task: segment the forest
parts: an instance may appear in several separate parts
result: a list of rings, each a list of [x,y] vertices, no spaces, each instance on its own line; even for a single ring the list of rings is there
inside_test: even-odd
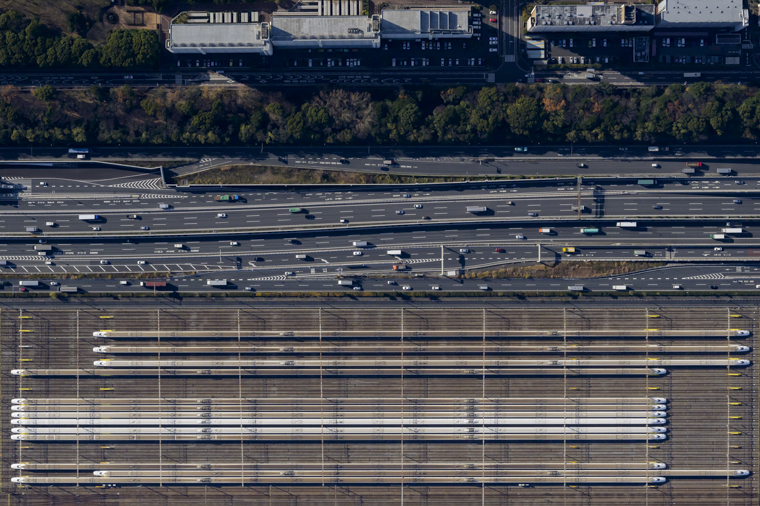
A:
[[[13,11],[8,11],[0,14],[0,67],[28,69],[43,68],[90,69],[105,68],[154,68],[158,64],[160,47],[157,32],[150,30],[134,30],[118,29],[110,32],[104,44],[94,45],[84,37],[63,35],[34,19],[28,19]],[[72,32],[85,30],[87,22],[80,17],[69,16]]]
[[[46,145],[303,145],[419,145],[432,144],[471,145],[590,143],[594,144],[755,143],[760,137],[760,89],[748,85],[697,83],[687,85],[622,89],[603,84],[593,86],[537,85],[529,86],[509,84],[477,88],[359,91],[336,89],[293,89],[291,93],[240,87],[222,89],[208,86],[168,88],[135,89],[127,85],[115,88],[95,87],[59,91],[49,85],[36,88],[32,93],[10,86],[0,88],[0,144],[7,146]]]

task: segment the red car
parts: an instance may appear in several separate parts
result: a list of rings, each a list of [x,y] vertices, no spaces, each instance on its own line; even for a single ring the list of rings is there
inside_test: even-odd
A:
[[[496,18],[492,18],[491,17],[490,22],[495,23],[497,22],[497,19]]]
[[[20,287],[19,290],[19,292],[25,292],[28,290],[24,287]]]
[[[505,253],[505,249],[501,248],[497,248],[496,247],[495,252],[501,253]]]

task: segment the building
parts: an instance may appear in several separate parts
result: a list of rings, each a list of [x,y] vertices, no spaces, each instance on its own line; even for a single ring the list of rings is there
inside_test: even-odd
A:
[[[657,28],[728,28],[737,31],[744,29],[749,25],[749,10],[743,8],[743,0],[661,0],[657,7]]]
[[[382,14],[382,38],[387,39],[426,39],[430,40],[441,38],[470,38],[473,34],[473,28],[469,20],[470,6],[465,7],[452,7],[424,9],[383,9]]]
[[[380,23],[379,16],[321,16],[293,13],[276,13],[272,15],[270,40],[274,46],[285,49],[306,48],[380,48]]]
[[[536,5],[533,9],[527,25],[527,31],[531,33],[586,32],[590,33],[611,32],[635,32],[639,33],[651,31],[655,25],[655,5],[626,4],[595,4],[593,5]]]
[[[166,49],[173,53],[184,54],[246,53],[250,54],[273,55],[272,45],[269,39],[269,24],[248,22],[249,17],[247,13],[187,13],[183,13],[172,21],[169,30],[169,36],[166,41]],[[249,18],[258,19],[257,15]]]

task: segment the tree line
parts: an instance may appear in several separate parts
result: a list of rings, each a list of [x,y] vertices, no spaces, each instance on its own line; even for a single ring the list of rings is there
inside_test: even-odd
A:
[[[94,87],[61,91],[45,85],[29,93],[10,86],[0,88],[0,145],[251,145],[258,144],[281,145],[470,145],[592,143],[648,144],[756,142],[760,137],[760,90],[754,86],[729,84],[695,83],[688,85],[622,89],[603,84],[591,86],[567,86],[559,84],[528,86],[509,84],[477,88],[359,91],[341,89],[285,92],[240,88],[191,87],[134,89],[127,85],[117,88]]]
[[[40,68],[61,68],[76,69],[145,67],[152,68],[158,65],[160,47],[157,32],[150,30],[126,30],[118,29],[110,32],[105,43],[100,45],[94,45],[84,37],[63,35],[34,19],[28,19],[13,10],[0,14],[0,67],[29,69]],[[69,18],[70,26],[74,32],[87,30],[88,22],[80,17],[74,16]]]

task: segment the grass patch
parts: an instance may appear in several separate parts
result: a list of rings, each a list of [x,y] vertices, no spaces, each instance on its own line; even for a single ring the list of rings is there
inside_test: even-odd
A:
[[[215,168],[210,170],[188,175],[176,177],[174,183],[179,184],[195,184],[199,185],[212,184],[224,184],[228,185],[247,184],[386,184],[443,183],[448,182],[523,179],[527,177],[518,175],[499,177],[473,177],[413,176],[390,174],[383,174],[334,170],[308,169],[284,167],[242,165],[233,165]]]
[[[561,262],[550,264],[537,264],[525,266],[499,268],[501,269],[469,272],[462,277],[469,279],[502,278],[589,278],[627,274],[641,270],[664,266],[665,262],[611,262],[597,261],[591,262],[566,260]]]

